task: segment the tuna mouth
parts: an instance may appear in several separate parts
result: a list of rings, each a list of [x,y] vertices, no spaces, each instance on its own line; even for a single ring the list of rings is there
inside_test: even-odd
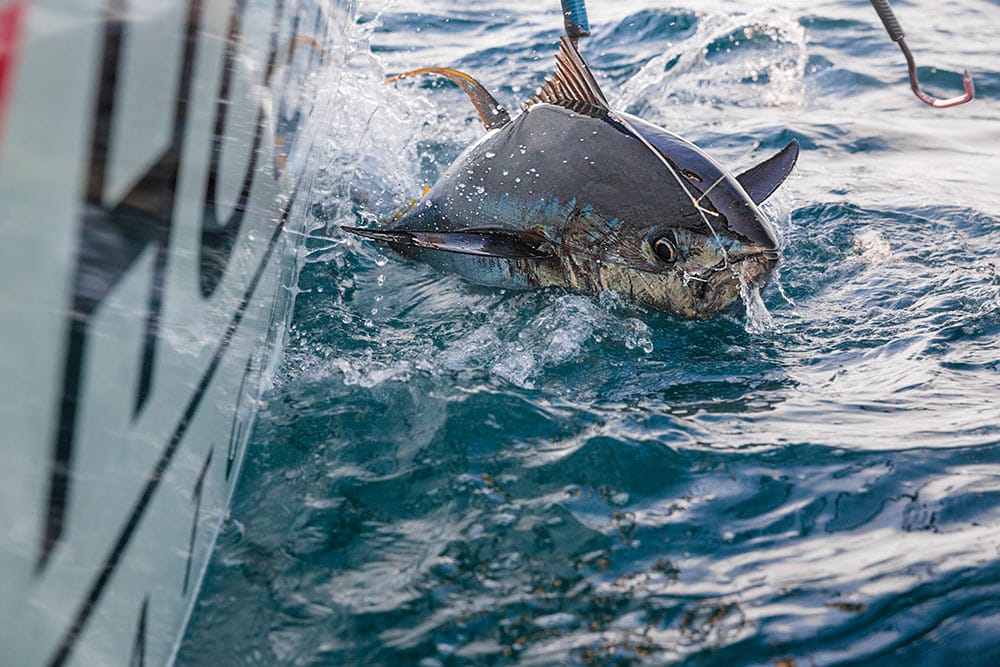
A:
[[[777,251],[768,251],[766,250],[755,254],[745,256],[739,259],[730,267],[734,273],[741,275],[748,281],[756,281],[760,278],[767,279],[772,271],[776,266],[780,257]]]
[[[685,274],[684,279],[693,299],[693,317],[705,318],[728,310],[739,299],[742,292],[752,285],[762,288],[778,262],[778,256],[774,251],[758,250],[747,253],[743,253],[738,257],[730,257],[713,267],[703,270],[697,275]]]
[[[698,281],[707,284],[728,280],[731,276],[741,276],[747,280],[755,280],[762,275],[769,274],[780,258],[780,253],[777,249],[753,248],[742,252],[738,255],[727,255],[715,265],[704,269],[695,274],[686,274],[685,279]]]
[[[755,253],[745,255],[730,263],[729,268],[731,275],[736,281],[748,284],[756,284],[762,288],[768,280],[780,257],[776,250],[763,250]]]

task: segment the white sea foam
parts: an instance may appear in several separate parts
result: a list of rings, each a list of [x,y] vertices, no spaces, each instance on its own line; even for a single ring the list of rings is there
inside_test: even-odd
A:
[[[855,235],[853,242],[853,250],[858,253],[865,262],[871,265],[882,264],[890,261],[893,255],[892,249],[889,243],[881,233],[875,230],[866,230]]]

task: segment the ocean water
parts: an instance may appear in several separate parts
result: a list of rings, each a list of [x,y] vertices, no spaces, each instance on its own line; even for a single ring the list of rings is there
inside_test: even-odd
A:
[[[733,314],[704,322],[684,321],[605,295],[590,297],[557,290],[514,292],[478,287],[344,236],[337,225],[376,221],[418,195],[482,129],[472,107],[451,83],[424,79],[383,86],[385,75],[431,64],[473,73],[512,110],[547,76],[562,27],[557,1],[367,0],[358,7],[358,24],[333,58],[323,94],[336,112],[318,118],[324,160],[312,166],[312,223],[290,342],[251,439],[244,472],[178,659],[179,665],[449,665],[496,664],[887,665],[1000,665],[1000,52],[996,45],[1000,6],[995,0],[895,2],[926,88],[944,97],[959,94],[963,68],[971,69],[979,98],[971,105],[938,112],[917,102],[908,89],[902,57],[866,1],[736,3],[590,0],[592,34],[580,47],[613,103],[692,139],[738,173],[798,137],[803,149],[794,174],[766,206],[781,233],[785,257],[777,279]]]

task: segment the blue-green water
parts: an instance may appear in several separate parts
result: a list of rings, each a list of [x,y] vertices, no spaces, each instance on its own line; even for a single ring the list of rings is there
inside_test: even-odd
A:
[[[328,230],[387,214],[413,196],[482,132],[473,110],[456,88],[428,80],[383,87],[383,75],[426,65],[453,66],[473,73],[512,109],[547,75],[561,24],[557,2],[372,1],[359,7],[361,23],[337,59],[342,115],[326,119],[328,162],[315,166],[315,237],[310,239],[290,345],[252,438],[242,479],[178,659],[181,665],[496,664],[693,664],[697,665],[1000,664],[1000,53],[995,45],[1000,5],[990,0],[896,3],[926,87],[942,95],[958,94],[962,68],[972,69],[979,98],[973,105],[936,112],[910,96],[899,50],[887,39],[868,2],[683,3],[590,0],[593,35],[581,47],[614,104],[688,136],[737,172],[798,137],[804,148],[795,173],[768,207],[782,233],[786,256],[778,280],[741,314],[695,323],[648,311],[607,295],[595,299],[556,290],[520,294],[477,287]]]

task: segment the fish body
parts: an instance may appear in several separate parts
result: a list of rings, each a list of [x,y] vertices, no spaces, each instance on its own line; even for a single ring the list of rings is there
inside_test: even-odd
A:
[[[764,281],[779,258],[779,244],[772,226],[757,206],[788,175],[798,151],[794,141],[778,155],[737,178],[727,172],[702,150],[675,134],[629,114],[611,110],[573,43],[563,38],[556,74],[513,120],[473,78],[448,70],[423,70],[447,74],[468,92],[488,128],[487,134],[464,151],[419,202],[382,230],[349,230],[388,244],[403,253],[481,284],[522,289],[555,286],[591,293],[612,290],[642,304],[686,317],[704,318],[726,310],[739,298],[741,287]]]

